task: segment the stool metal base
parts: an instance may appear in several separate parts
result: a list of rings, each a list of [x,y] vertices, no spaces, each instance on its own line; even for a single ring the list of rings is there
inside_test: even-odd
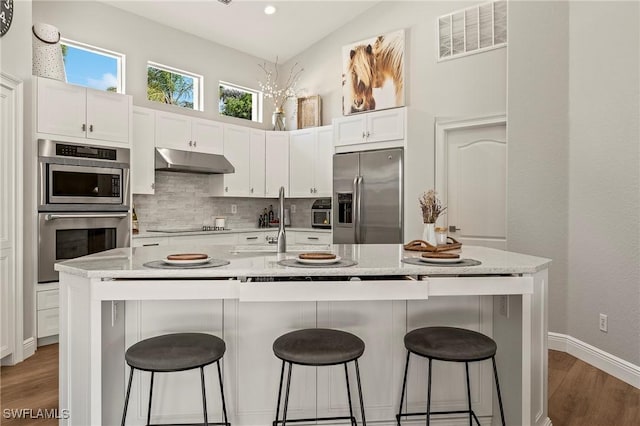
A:
[[[469,375],[469,362],[481,361],[479,360],[473,360],[465,362],[466,382],[468,405],[468,410],[440,411],[434,412],[430,410],[431,398],[432,358],[428,357],[428,380],[427,403],[427,411],[415,413],[402,413],[402,409],[406,388],[408,368],[411,351],[407,351],[404,375],[400,402],[399,411],[396,415],[397,426],[401,426],[401,418],[412,416],[426,416],[426,425],[430,426],[430,419],[431,415],[462,414],[469,414],[469,425],[472,426],[474,419],[478,426],[482,426],[471,406],[471,399]],[[496,364],[494,355],[491,357],[492,363],[501,417],[502,426],[506,426]]]
[[[155,371],[151,371],[151,375],[149,397],[147,416],[146,426],[224,426],[232,426],[228,421],[226,406],[220,364],[219,360],[216,362],[221,394],[224,422],[209,422],[208,419],[206,403],[206,396],[204,372],[204,365],[196,368],[200,368],[203,409],[204,421],[203,423],[182,423],[154,424],[150,423],[152,401],[153,387]],[[130,367],[130,372],[126,394],[121,426],[125,426],[126,415],[127,411],[134,370],[137,369],[131,366]]]
[[[357,421],[353,414],[353,407],[351,397],[350,385],[347,366],[348,362],[343,363],[345,371],[346,382],[350,416],[325,417],[298,419],[287,419],[287,414],[290,386],[292,366],[294,364],[283,360],[282,364],[277,404],[276,417],[271,426],[277,426],[281,424],[284,426],[288,423],[319,421],[349,420],[351,426],[358,426]],[[357,359],[354,360],[360,404],[362,420],[362,426],[366,426],[366,422],[358,363]],[[282,392],[284,377],[285,364],[288,364],[288,370],[282,421],[279,418]]]

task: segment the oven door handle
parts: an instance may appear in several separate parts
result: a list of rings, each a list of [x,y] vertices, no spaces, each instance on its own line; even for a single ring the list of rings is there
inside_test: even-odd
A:
[[[48,221],[59,219],[83,219],[106,218],[112,218],[123,219],[128,217],[128,213],[115,213],[111,214],[109,213],[105,214],[102,213],[98,214],[45,214],[45,220]]]

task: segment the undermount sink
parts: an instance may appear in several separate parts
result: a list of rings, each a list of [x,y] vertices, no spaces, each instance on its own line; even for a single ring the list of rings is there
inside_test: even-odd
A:
[[[254,245],[239,245],[232,248],[231,253],[277,253],[277,244],[256,244]],[[302,252],[325,251],[330,251],[330,245],[287,245],[287,252]]]

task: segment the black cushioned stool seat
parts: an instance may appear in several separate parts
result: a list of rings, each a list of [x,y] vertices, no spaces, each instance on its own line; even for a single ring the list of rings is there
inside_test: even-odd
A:
[[[219,361],[223,356],[226,350],[225,342],[216,336],[203,333],[175,333],[149,338],[136,343],[127,349],[125,356],[126,363],[131,367],[122,420],[122,426],[124,426],[134,369],[151,372],[151,381],[147,419],[147,425],[150,424],[151,407],[154,377],[154,373],[176,372],[198,368],[201,370],[201,383],[203,403],[204,419],[204,425],[230,425],[227,418],[226,407],[224,396],[222,378]],[[224,422],[208,423],[206,404],[206,395],[204,377],[204,367],[215,362],[217,363],[218,375],[221,391]]]
[[[468,362],[482,361],[491,358],[492,361],[501,417],[503,426],[506,425],[504,415],[495,360],[497,345],[493,339],[476,331],[453,327],[425,327],[411,331],[404,336],[404,343],[407,353],[399,411],[396,417],[398,426],[400,426],[402,417],[420,415],[426,415],[428,426],[430,422],[430,416],[436,414],[468,413],[470,425],[474,418],[478,425],[481,425],[471,406]],[[431,412],[430,408],[432,361],[465,362],[468,405],[468,410]],[[406,386],[409,359],[411,353],[428,358],[428,376],[427,411],[423,413],[402,413],[402,408]]]
[[[287,333],[277,338],[272,345],[275,356],[282,360],[282,364],[278,397],[276,415],[273,425],[297,422],[350,420],[352,426],[357,424],[353,412],[347,364],[353,361],[355,365],[356,376],[361,409],[362,425],[366,426],[366,423],[358,364],[358,360],[364,352],[365,344],[359,337],[344,331],[331,329],[316,328],[312,329],[303,329]],[[307,419],[287,419],[287,412],[292,368],[293,364],[305,366],[319,366],[344,365],[350,416],[346,417],[326,417]],[[282,420],[279,420],[285,365],[289,364]]]

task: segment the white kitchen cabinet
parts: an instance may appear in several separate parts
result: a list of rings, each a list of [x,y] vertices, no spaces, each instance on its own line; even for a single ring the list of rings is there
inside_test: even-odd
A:
[[[291,231],[293,244],[308,245],[323,245],[332,244],[332,234],[328,233],[308,231]]]
[[[265,193],[265,131],[261,130],[251,129],[250,156],[250,193],[252,197],[263,197]]]
[[[132,96],[87,88],[45,78],[34,77],[36,85],[36,132],[42,136],[51,135],[55,137],[66,137],[73,142],[101,141],[107,143],[130,144],[130,128],[132,105]]]
[[[289,196],[289,132],[272,132],[266,132],[265,141],[265,196],[271,198],[278,198],[280,186],[285,188],[285,196]]]
[[[333,133],[332,126],[324,126],[324,127],[304,129],[290,132],[290,176],[289,197],[330,197],[332,185],[332,143]]]
[[[142,238],[132,238],[132,247],[140,247],[168,245],[169,243],[169,237],[146,237]]]
[[[247,245],[260,244],[268,244],[268,239],[277,237],[277,232],[275,231],[271,232],[267,231],[259,231],[255,232],[244,232],[238,234],[238,244]]]
[[[333,121],[334,133],[334,146],[354,145],[379,142],[392,141],[399,141],[400,147],[405,136],[404,132],[405,128],[405,108],[395,108],[391,109],[358,114],[350,116],[338,118]]]
[[[226,196],[245,197],[250,196],[251,182],[251,162],[252,132],[250,128],[233,125],[224,125],[224,143],[223,152],[228,161],[233,165],[236,172],[222,175],[223,189],[222,195]]]
[[[223,124],[215,121],[189,117],[184,115],[160,111],[156,111],[156,133],[155,146],[159,148],[171,148],[186,151],[194,151],[213,154],[223,154]]]
[[[181,236],[169,237],[169,245],[183,245],[188,244],[201,245],[206,244],[229,245],[236,245],[238,237],[236,233],[222,233],[220,234],[204,234],[188,236]]]
[[[131,150],[131,183],[132,193],[137,194],[155,194],[155,111],[152,109],[137,107],[133,107],[133,134]]]
[[[36,298],[37,338],[43,338],[53,336],[58,334],[59,328],[59,285],[57,281],[56,283],[38,284],[36,291]]]

